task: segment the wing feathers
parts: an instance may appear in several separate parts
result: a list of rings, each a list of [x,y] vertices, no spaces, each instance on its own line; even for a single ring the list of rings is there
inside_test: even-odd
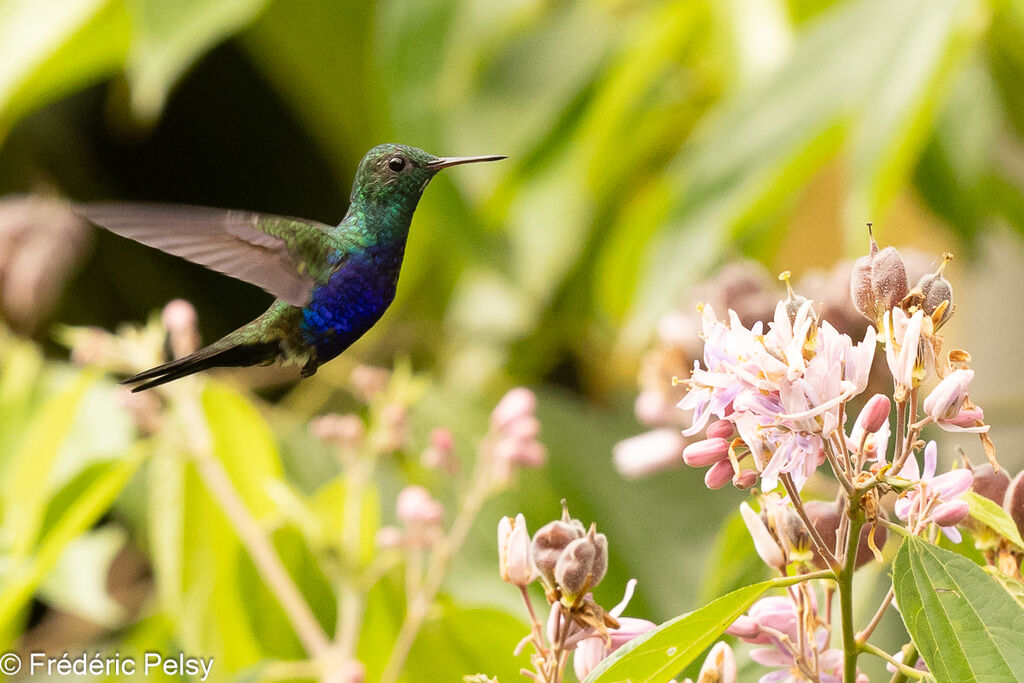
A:
[[[264,215],[252,212],[234,211],[188,206],[118,203],[74,204],[75,211],[89,220],[115,233],[258,286],[294,305],[307,305],[316,282],[316,263],[326,263],[329,237],[325,232],[329,226],[307,220]]]

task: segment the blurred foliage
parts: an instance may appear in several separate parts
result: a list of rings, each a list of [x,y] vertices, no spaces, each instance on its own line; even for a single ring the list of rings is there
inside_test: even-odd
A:
[[[713,268],[740,254],[800,271],[861,251],[863,222],[873,218],[892,243],[942,226],[963,240],[965,252],[988,230],[1024,228],[1024,7],[1017,0],[646,0],[468,2],[463,0],[0,0],[0,192],[60,193],[74,197],[162,200],[254,209],[336,222],[344,212],[352,173],[363,151],[382,141],[405,141],[441,154],[508,153],[508,161],[449,173],[435,180],[417,211],[396,303],[382,322],[347,354],[295,388],[281,389],[280,374],[238,373],[239,390],[212,385],[204,400],[216,450],[254,516],[274,527],[274,542],[328,629],[335,604],[314,561],[318,524],[330,526],[335,463],[305,431],[310,416],[351,406],[341,388],[356,359],[388,365],[405,353],[433,379],[419,425],[447,424],[465,446],[485,432],[486,410],[512,382],[541,386],[539,415],[551,454],[548,470],[523,477],[518,490],[485,507],[447,586],[448,598],[411,653],[411,663],[429,660],[454,632],[466,634],[437,677],[515,667],[508,648],[482,648],[484,630],[514,643],[515,624],[488,611],[514,604],[494,572],[493,521],[520,508],[532,522],[555,517],[559,498],[568,497],[576,516],[597,521],[612,543],[612,568],[597,598],[611,605],[629,576],[641,579],[631,612],[660,620],[682,611],[710,597],[754,577],[747,546],[734,523],[725,529],[706,571],[699,560],[735,498],[707,491],[692,472],[623,483],[611,468],[610,446],[636,429],[627,407],[637,360],[661,314]],[[138,436],[108,380],[51,359],[62,354],[43,329],[35,341],[0,337],[0,523],[5,569],[0,590],[0,646],[40,622],[38,602],[85,618],[129,651],[168,646],[219,654],[217,676],[239,675],[302,653],[221,512],[173,447]],[[268,300],[253,288],[103,233],[49,320],[108,327],[143,318],[175,296],[195,302],[205,337],[215,338],[257,314]],[[156,576],[147,607],[134,621],[106,592],[103,577],[123,544]],[[384,665],[372,644],[392,638],[401,609],[393,585],[374,592],[361,653],[372,672]],[[379,496],[386,511],[408,467],[385,470]],[[295,498],[317,512],[312,530],[295,522]],[[433,680],[429,664],[408,667]]]

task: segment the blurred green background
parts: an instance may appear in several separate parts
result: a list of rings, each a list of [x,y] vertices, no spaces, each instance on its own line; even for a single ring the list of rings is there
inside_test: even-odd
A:
[[[690,288],[736,257],[749,257],[800,276],[864,252],[868,219],[882,244],[910,245],[933,258],[952,250],[958,313],[945,332],[949,346],[967,348],[976,359],[975,401],[985,407],[1002,460],[1014,472],[1024,461],[1013,445],[1024,435],[1016,345],[1024,307],[1024,3],[1017,0],[747,0],[652,2],[641,0],[379,0],[0,0],[0,193],[176,202],[265,211],[335,223],[344,215],[353,171],[365,150],[383,141],[410,143],[440,155],[507,154],[506,162],[449,171],[435,179],[416,212],[397,299],[381,323],[340,359],[296,386],[281,382],[295,375],[254,370],[230,375],[270,427],[265,444],[281,479],[310,494],[338,469],[304,430],[311,416],[352,407],[342,388],[357,361],[390,367],[402,357],[432,382],[416,414],[421,436],[436,423],[452,427],[468,452],[486,430],[486,412],[507,389],[520,383],[537,390],[549,463],[485,508],[445,590],[454,602],[516,613],[515,591],[497,579],[493,532],[499,516],[524,511],[532,529],[558,515],[560,499],[610,537],[612,570],[596,597],[611,607],[629,576],[641,580],[629,614],[659,621],[694,607],[749,575],[745,542],[712,553],[714,533],[742,496],[732,489],[709,493],[696,470],[678,470],[627,482],[611,466],[612,444],[642,430],[633,414],[637,372],[662,314],[691,306]],[[151,457],[120,471],[140,444],[107,379],[67,394],[78,373],[62,363],[68,352],[54,341],[53,324],[115,327],[144,319],[175,297],[196,305],[204,339],[213,340],[263,311],[271,297],[252,287],[102,232],[57,260],[80,262],[68,275],[38,275],[39,286],[14,302],[17,241],[0,228],[0,300],[13,331],[4,334],[0,402],[5,526],[24,512],[18,486],[41,487],[35,507],[59,516],[66,484],[87,473],[125,479],[82,529],[90,540],[77,561],[64,554],[19,594],[4,646],[40,642],[48,647],[129,642],[230,650],[230,629],[255,629],[252,615],[228,613],[183,643],[183,623],[150,599],[152,548],[137,480],[153,476]],[[105,571],[125,546],[134,552],[141,609],[91,628],[54,627],[54,614],[98,615],[106,604]],[[40,481],[14,465],[44,404],[70,429],[52,449],[67,471]],[[517,671],[510,651],[519,633],[506,623],[492,641],[459,650],[456,673]],[[267,659],[298,657],[293,642],[277,647],[258,635],[215,670],[219,680],[254,674]],[[53,574],[69,562],[93,578],[62,596]],[[241,587],[235,574],[212,577],[244,592],[259,584],[250,567]],[[408,680],[435,680],[439,672],[409,665]],[[399,462],[383,491],[408,475]]]

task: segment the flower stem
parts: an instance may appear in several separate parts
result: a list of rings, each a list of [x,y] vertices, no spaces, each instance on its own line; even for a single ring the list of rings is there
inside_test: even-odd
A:
[[[894,590],[891,586],[887,594],[876,613],[864,630],[857,635],[857,641],[863,645],[875,629],[891,603],[894,597]]]
[[[493,489],[490,474],[489,464],[484,455],[478,457],[473,481],[448,534],[433,548],[424,578],[415,595],[408,596],[408,608],[387,663],[380,679],[381,683],[391,683],[397,679],[433,602],[440,589],[451,560],[463,544],[481,508]]]
[[[313,659],[326,660],[331,653],[330,641],[264,531],[250,513],[223,466],[214,454],[209,433],[197,393],[190,391],[190,385],[186,384],[173,395],[191,443],[192,456],[203,483],[218,502],[252,560],[260,575],[283,609],[304,649]]]
[[[838,569],[839,563],[832,549],[826,544],[809,518],[804,508],[798,491],[789,473],[783,473],[780,478],[797,512],[808,531],[810,538],[821,556],[825,559],[830,568],[834,570]]]
[[[916,647],[913,642],[909,642],[900,649],[903,654],[903,667],[917,672],[917,670],[912,668],[918,658],[918,653]],[[904,683],[911,674],[903,671],[903,668],[897,667],[897,671],[890,680],[890,683]],[[923,676],[920,680],[924,680]]]
[[[924,680],[926,676],[925,672],[913,668],[897,660],[881,649],[873,645],[864,642],[861,646],[862,651],[872,654],[881,658],[896,668],[898,676],[902,676],[901,680],[908,678],[916,680]],[[895,676],[892,680],[896,680]]]
[[[852,593],[854,568],[855,569],[861,530],[865,522],[865,516],[860,507],[858,498],[850,498],[848,514],[850,520],[847,538],[847,547],[843,564],[838,574],[837,580],[840,602],[840,613],[844,658],[844,675],[843,679],[845,683],[854,683],[856,679],[856,666],[859,650],[853,623]]]

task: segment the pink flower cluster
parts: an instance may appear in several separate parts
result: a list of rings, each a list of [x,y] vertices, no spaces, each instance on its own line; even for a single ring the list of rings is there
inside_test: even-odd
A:
[[[798,612],[792,599],[786,596],[773,596],[762,598],[753,605],[746,615],[742,615],[727,629],[727,633],[752,644],[772,646],[751,650],[750,657],[757,663],[777,669],[759,678],[761,683],[776,683],[815,680],[825,683],[840,683],[842,677],[843,655],[841,650],[828,647],[831,633],[818,616],[816,600],[812,589],[799,592],[799,597],[806,607]]]
[[[747,330],[731,310],[728,322],[719,321],[710,306],[703,307],[704,369],[696,362],[686,395],[679,407],[693,411],[693,425],[682,433],[689,437],[706,428],[712,416],[733,424],[741,440],[728,443],[716,435],[690,445],[683,458],[693,464],[713,464],[727,459],[738,476],[741,462],[749,455],[766,491],[775,488],[780,474],[790,473],[798,489],[824,459],[823,442],[841,428],[843,404],[865,390],[876,344],[875,330],[869,326],[863,340],[855,345],[850,337],[835,330],[828,322],[819,322],[809,301],[799,302],[793,298],[780,302],[767,332],[759,322]],[[716,433],[726,430],[716,422],[710,429]]]

